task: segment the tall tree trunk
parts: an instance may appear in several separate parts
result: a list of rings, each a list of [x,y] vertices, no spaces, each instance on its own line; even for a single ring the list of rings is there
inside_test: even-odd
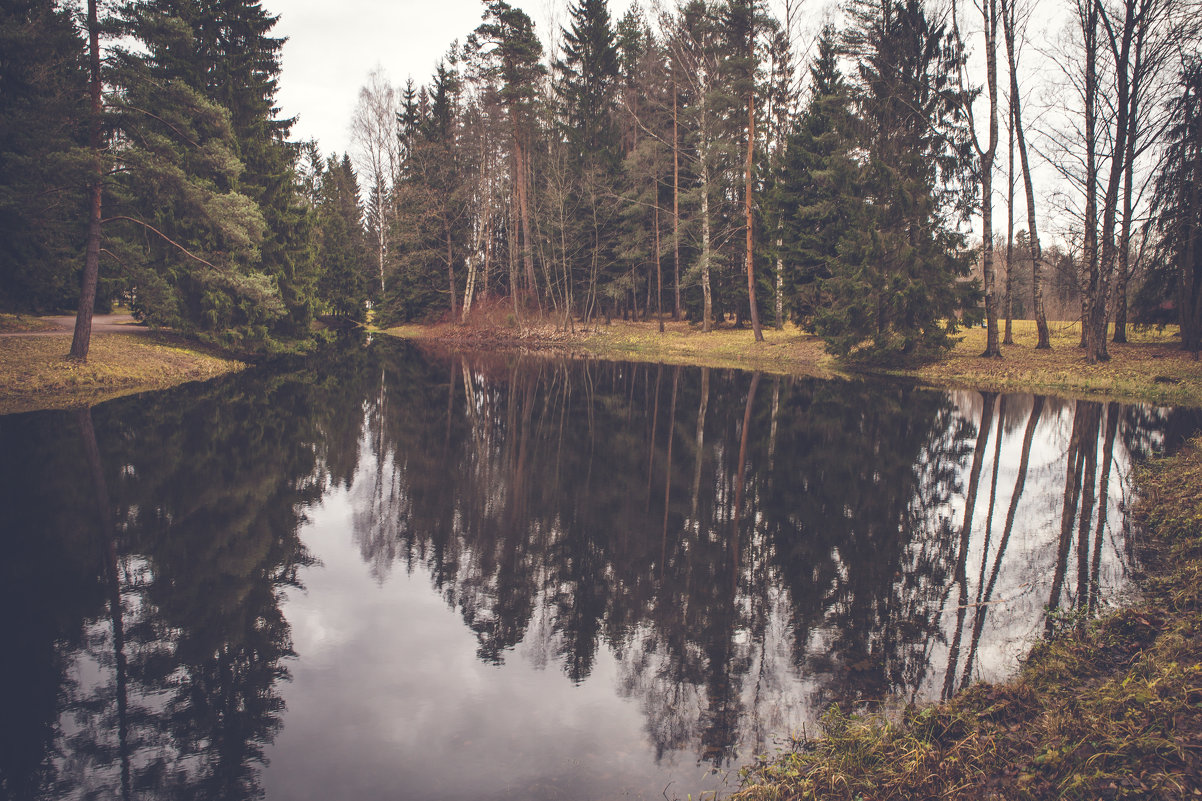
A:
[[[534,270],[528,195],[528,167],[526,161],[525,149],[518,139],[517,148],[519,169],[518,170],[518,187],[519,209],[522,232],[522,252],[525,277],[525,289],[528,294],[533,294],[537,302],[537,284]]]
[[[83,275],[70,355],[75,360],[86,362],[89,349],[92,323],[98,279],[102,213],[102,184],[103,178],[101,81],[99,43],[98,0],[88,0],[89,78],[90,111],[89,128],[89,147],[91,152],[93,173],[90,194],[88,228]]]
[[[701,271],[703,295],[703,313],[702,328],[703,332],[710,332],[712,325],[711,258],[711,234],[709,204],[710,182],[709,147],[709,138],[707,108],[708,102],[703,88],[700,103],[700,143],[701,181],[702,229]]]
[[[1118,268],[1116,277],[1114,326],[1113,343],[1127,343],[1128,284],[1132,267],[1130,260],[1133,202],[1134,163],[1136,155],[1136,145],[1139,135],[1139,109],[1146,68],[1144,49],[1147,21],[1142,19],[1135,41],[1134,65],[1132,72],[1128,118],[1128,129],[1124,154],[1123,209],[1119,241]],[[1142,8],[1142,13],[1147,14],[1152,3],[1146,3]]]
[[[1082,295],[1082,345],[1085,349],[1087,363],[1096,363],[1105,348],[1104,338],[1100,348],[1096,340],[1096,319],[1099,314],[1105,319],[1105,307],[1097,308],[1101,299],[1101,262],[1098,243],[1097,179],[1098,175],[1097,140],[1097,102],[1098,0],[1077,0],[1079,19],[1082,29],[1085,60],[1083,82],[1085,158],[1085,182],[1084,241],[1082,259],[1085,280]]]
[[[677,90],[674,82],[673,91],[673,214],[674,272],[674,295],[673,320],[678,321],[681,315],[680,256],[680,249],[679,168],[678,98]]]
[[[1115,233],[1120,189],[1126,171],[1124,167],[1129,151],[1127,141],[1129,132],[1131,105],[1130,56],[1133,37],[1140,23],[1136,18],[1136,5],[1139,0],[1126,0],[1124,21],[1120,30],[1116,31],[1106,11],[1099,3],[1098,12],[1107,33],[1113,55],[1117,95],[1113,151],[1102,213],[1101,243],[1095,297],[1092,304],[1091,325],[1092,329],[1090,361],[1109,360],[1106,343],[1111,279],[1114,273],[1117,253]]]
[[[753,200],[753,182],[752,177],[755,131],[754,113],[755,109],[754,90],[748,96],[747,147],[745,165],[745,210],[746,246],[745,261],[749,298],[750,315],[755,341],[759,342],[764,341],[759,319],[754,273]]]
[[[1002,344],[1013,345],[1013,253],[1014,231],[1014,207],[1015,185],[1014,167],[1015,163],[1013,114],[1012,109],[1008,116],[1008,152],[1007,175],[1007,234],[1005,263],[1006,271],[1004,304],[1005,308],[1005,328]]]
[[[656,305],[659,333],[665,332],[662,304],[662,273],[660,231],[660,213],[658,193],[659,184],[657,174],[655,183],[656,193],[654,212],[655,269],[656,273]]]
[[[447,276],[448,276],[450,296],[450,319],[453,321],[457,314],[457,309],[456,288],[453,261],[453,244],[452,233],[450,227],[444,223],[446,250]]]
[[[987,342],[982,357],[1001,358],[1001,353],[998,336],[995,265],[994,261],[992,184],[998,137],[998,102],[996,44],[997,23],[998,19],[996,0],[982,0],[981,7],[983,17],[986,48],[987,85],[989,96],[988,145],[983,151],[978,147],[981,162],[984,288],[987,323]]]
[[[1047,323],[1043,296],[1041,267],[1042,253],[1037,229],[1033,185],[1022,119],[1017,70],[1017,56],[1015,36],[1014,0],[1001,0],[1003,25],[1010,78],[1010,99],[1012,119],[1021,166],[1027,210],[1027,221],[1032,274],[1032,291],[1033,311],[1037,328],[1037,340],[1036,349],[1050,349],[1050,331]]]

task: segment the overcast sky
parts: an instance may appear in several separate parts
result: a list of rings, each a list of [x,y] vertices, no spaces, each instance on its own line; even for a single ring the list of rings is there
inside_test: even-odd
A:
[[[373,68],[380,65],[394,85],[402,85],[410,75],[417,84],[425,83],[453,40],[462,40],[480,24],[484,4],[479,0],[283,0],[264,0],[264,7],[280,17],[275,33],[289,38],[283,49],[283,68],[278,99],[284,114],[299,117],[292,136],[297,139],[317,139],[324,154],[346,152],[349,147],[349,121],[360,88]],[[510,0],[512,5],[522,8],[532,19],[545,45],[549,28],[563,25],[568,0]],[[631,4],[631,0],[610,0],[610,10],[615,22]]]

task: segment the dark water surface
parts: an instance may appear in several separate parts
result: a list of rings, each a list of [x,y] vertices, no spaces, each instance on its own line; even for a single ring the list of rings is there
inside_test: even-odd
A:
[[[1120,594],[1138,565],[1138,537],[1126,523],[1133,459],[1173,446],[1199,423],[1194,412],[1011,395],[929,391],[894,383],[825,381],[651,365],[423,356],[408,347],[379,344],[309,361],[297,372],[266,371],[108,403],[89,411],[0,416],[0,604],[0,794],[9,798],[332,799],[659,799],[719,789],[726,774],[801,730],[813,733],[822,710],[938,699],[971,681],[1006,677],[1033,639]]]

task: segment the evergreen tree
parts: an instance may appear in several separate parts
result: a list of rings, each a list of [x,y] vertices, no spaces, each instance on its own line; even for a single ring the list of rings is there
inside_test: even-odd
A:
[[[83,189],[86,180],[87,108],[87,73],[84,43],[72,23],[69,12],[50,0],[1,0],[0,5],[0,135],[0,310],[47,311],[70,306],[78,297],[78,279],[86,206]]]
[[[965,134],[965,94],[956,81],[962,56],[940,22],[930,20],[921,0],[890,0],[882,4],[856,1],[850,8],[852,24],[845,39],[849,52],[860,60],[854,93],[858,114],[858,149],[863,153],[862,218],[851,236],[842,241],[832,277],[822,285],[830,301],[816,317],[816,329],[834,353],[874,358],[949,348],[958,325],[957,312],[975,305],[976,287],[963,280],[969,272],[963,238],[953,225],[971,207],[963,177],[969,156]]]
[[[1137,298],[1137,313],[1140,321],[1164,324],[1168,321],[1167,307],[1174,306],[1180,328],[1182,348],[1193,352],[1196,358],[1202,346],[1202,62],[1194,60],[1182,70],[1177,94],[1170,106],[1171,121],[1168,146],[1157,179],[1154,203],[1156,231],[1159,235],[1158,255]]]
[[[371,256],[363,227],[363,212],[360,203],[360,188],[348,154],[340,160],[332,156],[327,162],[323,171],[317,211],[318,251],[317,263],[323,267],[318,287],[320,296],[337,316],[359,321],[364,320],[370,283]]]
[[[509,289],[515,300],[515,310],[520,311],[518,299],[520,285],[527,298],[537,298],[538,287],[534,267],[529,174],[533,147],[537,131],[537,104],[540,83],[547,71],[541,62],[543,50],[532,21],[522,10],[513,8],[504,0],[488,0],[482,23],[468,40],[468,51],[480,59],[485,78],[496,81],[500,103],[509,118],[511,134],[510,163],[512,202],[517,223],[509,233],[511,246],[520,243],[522,263],[521,280],[513,254],[517,247],[511,248]]]
[[[260,247],[268,230],[259,204],[238,189],[244,168],[229,110],[208,97],[207,70],[211,67],[195,33],[205,27],[197,6],[163,0],[125,8],[122,30],[141,45],[135,49],[115,48],[112,83],[119,88],[109,98],[114,126],[121,132],[112,155],[119,166],[110,179],[111,198],[105,202],[107,247],[124,264],[135,298],[134,309],[152,324],[224,336],[231,342],[262,341],[285,312],[276,279],[259,269]]]
[[[563,114],[564,134],[575,149],[574,156],[582,163],[611,169],[616,163],[616,137],[615,114],[619,72],[619,57],[615,35],[610,19],[607,0],[582,0],[569,8],[570,27],[563,30],[563,55],[556,63],[556,88]]]
[[[861,214],[856,165],[851,152],[854,145],[849,89],[838,67],[838,39],[833,26],[824,27],[817,44],[818,52],[810,71],[811,97],[788,143],[782,173],[771,202],[780,216],[785,295],[788,312],[805,328],[813,328],[813,316],[823,305],[821,284],[834,276],[840,242],[857,224]]]
[[[424,117],[420,108],[402,111],[401,134],[404,143],[400,174],[394,191],[397,210],[393,235],[400,262],[397,277],[389,297],[388,314],[407,320],[449,311],[452,320],[459,314],[462,276],[457,268],[463,263],[466,233],[464,224],[470,201],[460,145],[462,118],[461,105],[462,83],[454,47],[446,60],[438,64],[427,93],[430,101]]]
[[[209,10],[197,33],[202,48],[211,53],[207,66],[209,96],[229,110],[239,154],[245,166],[238,185],[240,190],[258,204],[268,231],[261,244],[261,269],[275,280],[287,312],[275,330],[286,337],[306,337],[313,312],[317,271],[309,245],[311,223],[298,196],[295,178],[296,148],[286,141],[293,119],[281,119],[275,104],[283,39],[270,35],[279,18],[265,11],[261,3],[242,0],[209,0]]]
[[[618,194],[617,177],[622,155],[616,123],[621,64],[606,0],[583,0],[569,7],[570,26],[563,30],[563,56],[555,64],[555,89],[563,140],[568,143],[567,169],[580,188],[581,201],[574,219],[568,221],[570,235],[579,238],[584,246],[569,273],[574,281],[586,286],[584,317],[592,317],[599,302],[607,317],[633,287],[629,272],[616,256],[619,214],[615,199]]]

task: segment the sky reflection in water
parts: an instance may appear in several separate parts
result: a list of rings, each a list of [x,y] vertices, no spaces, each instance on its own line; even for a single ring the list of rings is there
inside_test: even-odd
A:
[[[13,798],[81,798],[90,793],[130,798],[663,798],[718,788],[724,775],[803,727],[812,733],[823,709],[938,699],[971,681],[1004,677],[1033,638],[1120,592],[1138,561],[1137,539],[1124,522],[1132,458],[1173,444],[1198,424],[1195,413],[1021,396],[921,390],[894,383],[821,381],[667,366],[425,356],[407,347],[350,348],[330,360],[105,404],[92,411],[2,417],[6,554],[0,584],[17,614],[6,623],[0,785]]]

